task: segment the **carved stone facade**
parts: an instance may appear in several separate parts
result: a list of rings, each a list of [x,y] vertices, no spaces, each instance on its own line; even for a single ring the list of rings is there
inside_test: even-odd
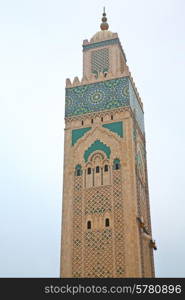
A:
[[[85,40],[83,45],[84,51],[84,76],[81,82],[76,77],[72,85],[69,78],[66,82],[66,100],[64,160],[64,177],[62,227],[61,270],[61,277],[154,277],[153,249],[155,244],[152,239],[147,174],[145,142],[143,107],[139,95],[127,66],[125,55],[117,35],[105,30],[96,34],[89,42]]]

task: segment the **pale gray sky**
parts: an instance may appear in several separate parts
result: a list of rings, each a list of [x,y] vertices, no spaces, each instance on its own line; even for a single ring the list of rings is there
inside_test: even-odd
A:
[[[185,194],[184,190],[185,182],[185,126],[184,122],[185,98],[184,92],[185,64],[185,0],[98,0],[88,1],[34,0],[30,1],[18,0],[0,0],[0,160],[0,277],[59,277],[62,181],[65,78],[82,75],[82,39],[90,38],[99,29],[102,7],[106,6],[107,16],[111,31],[118,32],[128,63],[144,104],[151,209],[153,234],[158,246],[155,256],[156,277],[185,277],[185,218]]]

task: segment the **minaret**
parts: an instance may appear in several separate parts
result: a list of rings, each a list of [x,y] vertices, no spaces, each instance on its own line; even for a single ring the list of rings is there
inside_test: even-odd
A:
[[[153,249],[157,248],[152,238],[148,186],[143,105],[127,64],[126,57],[117,34],[110,31],[104,9],[100,30],[89,40],[83,40],[83,77],[80,81],[76,76],[72,82],[67,78],[66,83],[65,118],[64,171],[62,227],[61,266],[61,277],[122,277],[154,277]]]

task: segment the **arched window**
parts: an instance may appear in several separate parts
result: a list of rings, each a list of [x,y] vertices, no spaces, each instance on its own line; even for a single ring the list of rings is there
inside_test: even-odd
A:
[[[104,172],[108,172],[108,165],[105,165],[104,168]]]
[[[121,166],[120,161],[119,159],[114,159],[113,166],[113,170],[117,170],[120,169]]]
[[[84,125],[84,121],[82,119],[81,123],[82,127]]]
[[[91,119],[91,123],[93,123],[93,119]]]
[[[110,225],[110,223],[109,218],[106,218],[105,221],[105,227],[109,227]]]
[[[87,229],[91,229],[91,221],[88,221],[87,224]]]
[[[87,170],[87,174],[90,175],[91,173],[91,168],[88,168]]]
[[[111,120],[113,120],[113,115],[111,115]]]
[[[81,176],[82,174],[82,169],[81,165],[76,165],[75,170],[75,176]]]
[[[115,168],[116,170],[120,169],[120,164],[118,163],[115,164]]]
[[[96,173],[99,173],[100,171],[100,169],[98,165],[96,168]]]
[[[101,117],[101,121],[103,122],[103,117]]]

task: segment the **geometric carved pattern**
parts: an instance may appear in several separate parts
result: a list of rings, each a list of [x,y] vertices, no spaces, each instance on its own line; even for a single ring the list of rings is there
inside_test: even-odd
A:
[[[121,178],[121,173],[120,169],[116,170],[113,170],[113,187],[114,207],[114,222],[115,242],[115,272],[116,278],[122,277],[124,276],[125,268],[125,248],[124,227],[124,220],[123,199],[121,183],[122,183]]]
[[[105,49],[101,49],[94,51],[92,51],[91,56],[91,72],[97,75],[98,75],[99,72],[107,72],[109,68],[109,49],[107,48],[103,48]]]
[[[77,277],[78,278],[82,276],[82,176],[74,176],[74,185],[73,206],[73,250],[72,248],[73,253],[72,258],[73,256],[72,267],[72,271],[73,277]]]
[[[95,214],[102,215],[107,211],[111,211],[111,186],[102,186],[100,187],[96,187],[90,188],[85,191],[85,215],[88,214]]]
[[[107,277],[113,277],[113,253],[112,244],[113,246],[112,239],[112,230],[110,229],[106,229],[102,230],[97,230],[86,232],[84,235],[84,273],[85,277],[94,277],[98,278]]]
[[[105,277],[124,277],[125,271],[125,255],[124,216],[122,190],[121,169],[112,170],[112,185],[94,187],[83,190],[82,176],[74,176],[74,187],[73,210],[73,254],[72,271],[73,277],[94,277],[98,278]],[[93,227],[89,230],[81,228],[83,224],[82,217],[86,215],[98,215],[104,218],[105,212],[113,213],[114,217],[112,221],[112,226],[108,228],[104,227],[98,229]],[[113,247],[114,245],[115,259],[113,259]],[[112,205],[112,195],[113,197],[113,208]],[[82,248],[83,250],[83,259],[82,256]],[[114,241],[113,238],[113,231],[114,233]]]
[[[120,45],[120,49],[122,53],[122,54],[124,57],[125,61],[127,61],[126,58],[125,54],[121,46],[120,42],[118,38],[113,38],[113,39],[97,42],[85,45],[83,45],[83,51],[89,51],[87,50],[92,49],[105,46],[116,44],[119,44]]]

